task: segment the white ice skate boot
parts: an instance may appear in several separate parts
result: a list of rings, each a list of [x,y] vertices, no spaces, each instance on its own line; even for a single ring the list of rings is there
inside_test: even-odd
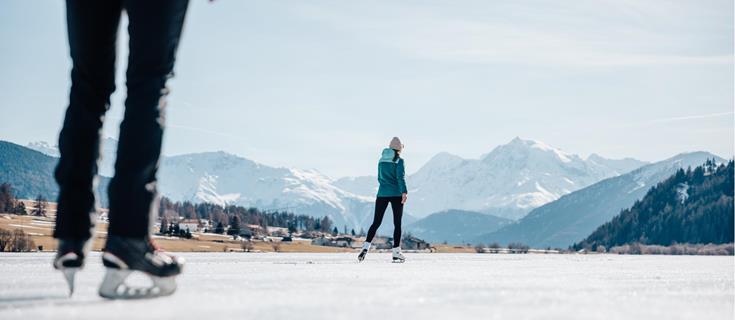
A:
[[[130,238],[115,236],[109,236],[103,256],[103,264],[108,269],[99,290],[99,296],[110,299],[142,299],[170,295],[176,291],[175,277],[182,272],[183,259],[165,253],[157,248],[150,238]],[[124,280],[134,271],[141,271],[151,279],[152,285],[148,287],[132,287],[126,284]]]
[[[358,256],[358,262],[362,262],[365,258],[371,246],[371,243],[369,242],[364,242],[361,251]]]
[[[402,254],[400,246],[392,249],[392,262],[395,263],[401,263],[405,262],[405,256]]]

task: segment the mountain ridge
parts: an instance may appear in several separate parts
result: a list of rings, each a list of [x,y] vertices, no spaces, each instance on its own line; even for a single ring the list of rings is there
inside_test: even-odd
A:
[[[612,177],[566,195],[555,201],[535,209],[518,222],[479,237],[475,241],[484,243],[497,242],[503,244],[511,242],[521,242],[536,247],[557,247],[564,248],[580,240],[600,225],[611,218],[621,210],[632,205],[635,201],[643,197],[650,187],[666,178],[682,167],[693,167],[705,162],[708,158],[714,158],[718,161],[725,161],[721,158],[708,152],[698,151],[679,154],[664,160],[647,165],[620,176]]]
[[[516,219],[521,217],[534,208],[557,199],[561,196],[607,177],[618,174],[619,168],[585,162],[581,157],[567,153],[535,140],[526,140],[516,137],[507,144],[498,146],[480,159],[465,159],[447,152],[438,153],[414,174],[408,177],[410,201],[404,214],[421,218],[435,212],[452,209],[473,211]],[[271,167],[240,156],[221,151],[213,151],[162,157],[159,175],[159,191],[174,201],[206,201],[222,205],[228,203],[265,208],[294,208],[313,215],[329,215],[336,222],[355,227],[365,227],[372,216],[372,205],[377,187],[377,178],[373,176],[353,177],[333,179],[315,170]],[[114,139],[103,139],[101,174],[112,174],[114,170]],[[643,163],[634,161],[627,166],[635,166]]]

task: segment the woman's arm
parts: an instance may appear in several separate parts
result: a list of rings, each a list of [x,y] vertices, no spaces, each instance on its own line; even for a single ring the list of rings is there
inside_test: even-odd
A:
[[[402,159],[397,163],[396,170],[396,175],[398,180],[398,184],[400,191],[402,194],[402,203],[406,203],[407,193],[407,188],[405,178],[405,169],[404,160]]]

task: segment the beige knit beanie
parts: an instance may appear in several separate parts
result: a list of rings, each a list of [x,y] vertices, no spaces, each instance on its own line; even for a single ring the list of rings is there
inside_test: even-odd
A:
[[[404,147],[404,146],[401,141],[398,137],[393,137],[389,145],[390,148],[396,150],[401,151]]]

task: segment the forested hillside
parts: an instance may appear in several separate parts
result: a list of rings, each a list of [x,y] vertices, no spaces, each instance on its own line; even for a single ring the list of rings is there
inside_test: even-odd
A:
[[[595,248],[601,245],[607,248],[630,243],[669,245],[676,243],[733,243],[733,160],[718,166],[712,161],[708,161],[705,165],[686,170],[680,169],[671,177],[649,190],[645,197],[630,208],[624,210],[610,221],[601,226],[583,241],[574,245],[574,249]]]

